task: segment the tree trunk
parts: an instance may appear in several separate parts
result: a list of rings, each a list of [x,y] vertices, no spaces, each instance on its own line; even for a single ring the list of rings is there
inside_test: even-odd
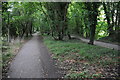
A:
[[[8,13],[8,26],[7,31],[8,29],[8,35],[7,33],[8,37],[8,42],[10,42],[10,28],[9,30],[10,26],[9,17],[9,11]]]
[[[92,3],[93,7],[92,9],[89,9],[93,11],[89,16],[89,20],[91,21],[90,30],[90,40],[88,44],[89,44],[93,45],[94,43],[95,32],[97,23],[98,9],[99,6],[98,3]]]
[[[89,44],[93,45],[94,43],[95,32],[96,28],[96,24],[94,24],[90,26],[90,40],[88,44]]]
[[[32,28],[33,30],[32,22],[31,20],[30,25],[30,36],[32,36],[32,30],[33,32]]]
[[[67,34],[69,39],[72,39],[70,33],[68,32]]]
[[[110,37],[115,32],[113,31],[113,26],[114,26],[114,20],[113,20],[114,18],[113,17],[114,16],[114,10],[111,11],[111,13],[110,13],[110,6],[109,5],[110,5],[110,3],[107,3],[105,4],[105,2],[103,2],[103,7],[104,7],[104,10],[106,15],[107,23],[108,23],[108,32]],[[110,17],[111,17],[112,20],[112,24],[110,23]],[[107,9],[107,7],[109,8]],[[111,14],[112,16],[110,16]],[[106,4],[108,4],[106,5]]]

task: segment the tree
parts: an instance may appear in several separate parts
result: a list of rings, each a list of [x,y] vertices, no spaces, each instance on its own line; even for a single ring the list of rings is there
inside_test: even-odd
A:
[[[90,3],[86,3],[86,9],[90,12],[88,13],[89,17],[88,20],[89,18],[90,30],[90,39],[89,44],[93,45],[94,43],[95,32],[97,23],[98,9],[100,5],[100,3],[94,2]]]
[[[67,25],[66,20],[67,22],[67,16],[66,16],[69,3],[65,2],[59,3],[55,2],[57,3],[46,3],[46,5],[44,6],[47,10],[47,14],[49,17],[52,23],[51,27],[52,25],[52,28],[51,29],[53,38],[57,40],[63,40],[64,35]]]
[[[120,30],[119,25],[120,21],[119,17],[120,17],[119,13],[120,9],[119,11],[120,5],[119,7],[120,3],[118,2],[103,2],[103,5],[106,16],[106,18],[108,26],[107,31],[108,29],[109,36],[108,37],[113,39],[113,41],[118,39],[119,42],[119,38],[120,37],[116,36],[120,34]]]

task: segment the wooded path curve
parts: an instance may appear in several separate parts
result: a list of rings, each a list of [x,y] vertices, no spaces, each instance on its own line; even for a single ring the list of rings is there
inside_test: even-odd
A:
[[[107,43],[99,41],[96,41],[95,39],[94,44],[95,45],[108,48],[118,50],[120,50],[120,46],[115,44]],[[74,35],[70,36],[73,37],[75,37],[83,41],[88,43],[89,41],[89,39],[87,39]]]
[[[33,38],[26,43],[24,45],[14,59],[10,65],[10,68],[8,72],[8,77],[11,78],[59,78],[61,76],[58,72],[57,69],[54,65],[54,63],[50,56],[50,55],[47,49],[43,43],[42,38],[43,37],[41,37],[36,34],[34,34]]]

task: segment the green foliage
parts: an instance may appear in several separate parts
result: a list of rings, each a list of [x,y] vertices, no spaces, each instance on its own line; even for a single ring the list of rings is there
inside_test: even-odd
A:
[[[78,35],[83,36],[83,33],[87,31],[87,29],[89,29],[87,26],[89,21],[88,21],[87,17],[88,17],[86,13],[87,13],[87,10],[84,9],[85,7],[84,3],[72,3],[69,5],[67,17],[68,17],[68,31],[73,34],[80,34]]]
[[[99,14],[97,24],[96,28],[97,26],[96,31],[96,39],[97,39],[108,36],[107,29],[107,25],[108,27],[107,21],[105,19],[105,13],[103,9],[103,6],[101,5],[98,10],[99,10]]]
[[[6,61],[10,59],[13,55],[12,54],[8,52],[9,53],[4,53],[2,56],[3,63],[7,62]],[[4,65],[5,64],[3,64],[3,65]]]
[[[23,37],[25,35],[29,36],[28,35],[30,34],[31,36],[32,32],[33,27],[32,29],[33,26],[32,23],[34,21],[33,16],[33,14],[36,10],[34,6],[34,3],[30,3],[16,2],[10,2],[6,4],[8,5],[6,6],[3,5],[3,7],[7,8],[6,11],[2,10],[4,11],[3,14],[3,29],[2,27],[3,31],[3,36],[8,35],[12,36],[11,37],[15,36],[16,37],[18,36]],[[2,3],[4,4],[7,2]],[[9,28],[9,33],[8,31]]]
[[[108,13],[111,13],[107,16],[111,18],[110,19],[111,23],[109,24],[113,27],[112,30],[108,23],[108,19],[106,17],[106,11],[102,3],[88,3],[80,2],[62,3],[57,3],[49,2],[51,3],[43,2],[25,2],[27,3],[21,2],[3,2],[2,5],[2,15],[3,13],[2,20],[3,26],[2,30],[3,34],[2,35],[7,37],[7,35],[10,35],[10,37],[16,36],[15,37],[19,36],[21,37],[30,35],[35,32],[40,30],[41,34],[51,34],[53,38],[58,39],[58,38],[62,40],[65,35],[70,34],[77,34],[83,37],[89,38],[91,34],[90,33],[95,31],[91,31],[91,25],[95,24],[95,22],[93,18],[95,17],[96,11],[98,11],[97,20],[96,30],[95,35],[95,39],[99,39],[103,37],[110,36],[108,35],[112,32],[116,34],[119,33],[119,28],[118,26],[119,22],[117,16],[118,18],[118,10],[119,4],[117,3],[105,3],[105,5]],[[117,17],[116,18],[113,20],[113,17]],[[109,27],[112,31],[110,32]],[[95,5],[96,7],[94,8],[93,6]],[[108,7],[107,6],[107,5],[111,7],[110,8]],[[114,11],[115,13],[115,14],[113,13]]]

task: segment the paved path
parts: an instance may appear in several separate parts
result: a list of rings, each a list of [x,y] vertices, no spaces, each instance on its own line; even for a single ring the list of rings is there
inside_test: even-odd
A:
[[[51,58],[46,47],[45,46],[42,41],[42,37],[38,37],[38,35],[34,34],[34,37],[29,41],[25,44],[24,45],[19,52],[12,62],[10,66],[10,68],[8,72],[8,77],[13,78],[59,78],[60,76],[61,75],[57,73],[57,69],[54,65],[54,63]]]
[[[107,43],[99,41],[94,41],[94,44],[99,46],[108,48],[113,49],[120,50],[120,46],[115,44]],[[76,37],[83,41],[88,43],[89,41],[89,39],[81,38],[82,37],[72,35],[71,37]]]

